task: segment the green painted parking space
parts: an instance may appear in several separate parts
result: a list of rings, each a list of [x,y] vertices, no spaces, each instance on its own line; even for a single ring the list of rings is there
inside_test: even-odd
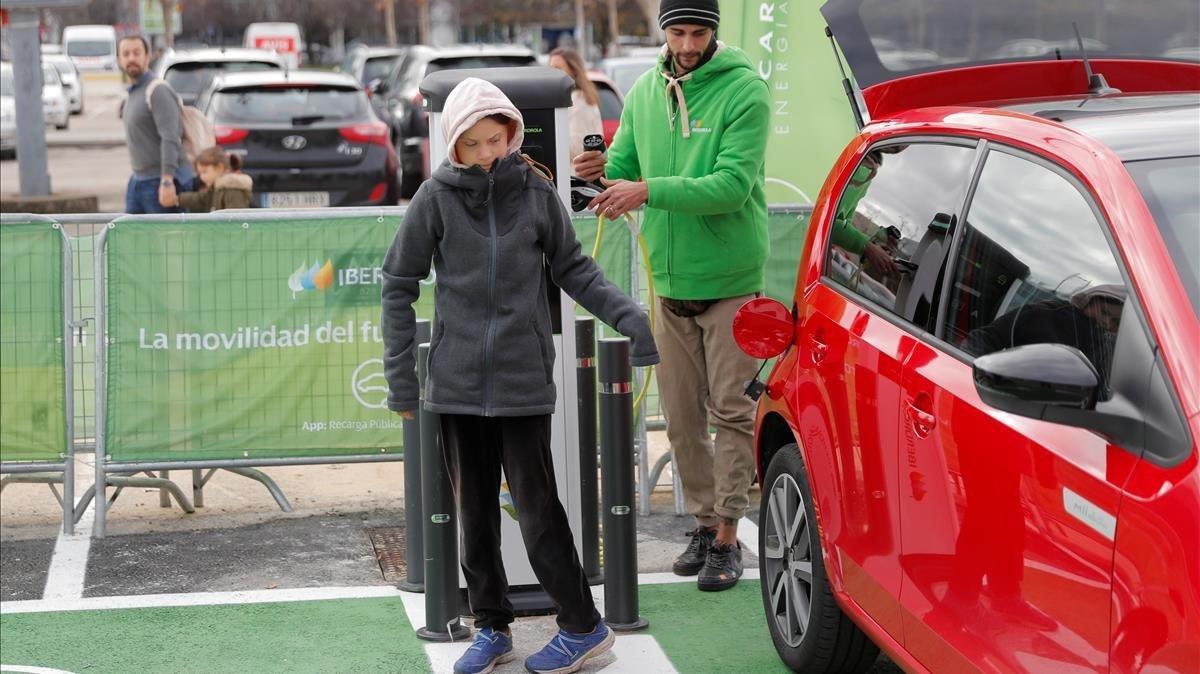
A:
[[[191,606],[7,614],[0,616],[0,662],[7,666],[42,667],[93,674],[174,669],[181,671],[264,672],[423,672],[431,669],[422,642],[416,638],[399,597]],[[640,611],[652,623],[649,631],[679,672],[786,672],[775,656],[763,619],[757,581],[746,581],[726,593],[701,593],[689,582],[640,587]]]

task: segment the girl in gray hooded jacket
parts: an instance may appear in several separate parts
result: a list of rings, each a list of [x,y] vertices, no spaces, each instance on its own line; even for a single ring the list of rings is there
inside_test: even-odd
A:
[[[550,449],[550,418],[557,397],[552,372],[554,355],[545,266],[555,283],[586,309],[630,339],[633,365],[652,365],[659,361],[648,320],[633,300],[606,279],[594,260],[582,254],[567,212],[551,182],[532,169],[519,152],[524,136],[522,115],[496,86],[468,77],[449,94],[444,107],[441,130],[447,142],[448,158],[414,196],[383,264],[382,315],[389,408],[409,418],[420,400],[415,373],[415,302],[432,266],[435,273],[435,316],[424,401],[426,409],[440,414],[442,437],[463,530],[462,565],[478,635],[454,669],[463,674],[482,672],[513,657],[509,625],[514,619],[501,557],[499,494],[501,468],[507,480],[530,561],[541,585],[558,606],[559,635],[525,662],[532,672],[569,672],[611,646],[614,637],[595,608],[556,487]]]

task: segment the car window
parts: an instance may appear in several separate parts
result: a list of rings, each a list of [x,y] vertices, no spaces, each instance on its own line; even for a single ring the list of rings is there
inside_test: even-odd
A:
[[[1172,257],[1178,275],[1190,299],[1194,315],[1200,316],[1200,225],[1200,163],[1200,157],[1190,156],[1128,162],[1126,166],[1137,184],[1154,218],[1164,242]]]
[[[622,104],[616,93],[605,84],[601,83],[597,83],[597,91],[599,99],[599,106],[602,119],[619,119],[622,111]]]
[[[52,66],[44,65],[43,68],[43,86],[61,85],[61,82],[56,70]]]
[[[257,123],[290,125],[350,121],[363,121],[372,116],[365,94],[359,89],[348,89],[325,87],[288,86],[284,87],[256,88],[225,90],[214,93],[210,104],[212,119],[221,124],[253,124]]]
[[[114,46],[112,42],[108,41],[72,40],[66,44],[66,51],[69,56],[78,57],[88,57],[107,56],[114,53]]]
[[[63,62],[59,61],[51,62],[54,67],[58,72],[62,76],[68,75],[72,73],[73,69],[70,63]]]
[[[1089,358],[1106,383],[1112,361],[1112,352],[1126,295],[1124,281],[1097,216],[1080,190],[1064,176],[1039,163],[1003,152],[991,151],[987,156],[974,197],[967,213],[955,262],[942,338],[974,356],[1032,343],[1058,343],[1073,346]]]
[[[387,78],[392,71],[397,59],[396,56],[368,58],[364,66],[361,81],[365,84],[369,84],[372,80]]]
[[[856,168],[839,201],[834,215],[825,274],[840,286],[925,330],[932,330],[937,308],[942,273],[957,213],[963,201],[975,155],[974,146],[933,143],[889,144],[870,150]]]
[[[169,67],[165,74],[165,79],[175,91],[183,93],[200,93],[215,76],[223,73],[265,71],[270,70],[280,70],[279,64],[272,62],[236,61],[226,62],[184,62],[175,64]]]

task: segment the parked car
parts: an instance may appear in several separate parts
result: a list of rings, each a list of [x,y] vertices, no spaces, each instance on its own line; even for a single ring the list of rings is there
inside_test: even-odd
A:
[[[623,110],[624,100],[624,94],[610,78],[600,72],[588,71],[588,77],[596,87],[604,132],[604,136],[606,147],[611,145],[620,121],[620,117]]]
[[[754,441],[762,498],[758,548],[766,622],[780,659],[798,672],[863,672],[871,666],[880,647],[907,672],[1200,672],[1200,256],[1200,65],[1144,57],[1090,61],[1116,91],[1088,78],[1080,60],[947,64],[937,71],[889,72],[870,45],[852,40],[874,22],[868,2],[833,0],[822,9],[841,46],[872,120],[838,157],[814,206],[792,298],[751,300],[735,317],[734,333],[743,350],[758,358],[778,357],[759,400]],[[1113,22],[1109,39],[1127,46],[1150,31]]]
[[[15,104],[15,86],[12,69],[6,62],[0,65],[0,156],[7,158],[15,157],[17,140],[16,133]]]
[[[254,179],[254,204],[277,208],[397,204],[397,161],[387,125],[375,117],[361,85],[348,74],[313,71],[261,71],[223,74],[215,78],[196,104],[213,123],[217,142],[243,159],[243,171]]]
[[[43,63],[42,70],[43,91],[42,91],[43,111],[45,122],[59,130],[69,129],[70,109],[66,91],[55,67],[47,63]]]
[[[383,82],[389,77],[404,53],[404,48],[372,47],[363,46],[353,50],[341,70],[353,76],[365,86],[369,86],[373,82]]]
[[[271,50],[238,48],[209,48],[184,51],[167,51],[159,58],[155,68],[156,74],[170,84],[187,105],[192,105],[216,75],[225,73],[281,70],[287,67],[285,57]]]
[[[73,25],[64,28],[62,34],[62,48],[79,70],[115,70],[117,66],[117,38],[115,29],[110,25]]]
[[[83,90],[82,79],[72,60],[64,55],[58,54],[42,54],[42,62],[53,66],[57,72],[68,101],[70,114],[74,115],[83,113]]]
[[[389,120],[392,136],[401,164],[401,197],[410,198],[429,175],[427,115],[423,108],[423,98],[417,88],[425,76],[441,70],[536,65],[536,58],[531,50],[518,46],[480,44],[438,48],[420,45],[410,47],[387,79],[376,86],[372,101],[382,117]]]
[[[600,71],[613,80],[623,95],[628,94],[629,90],[640,76],[657,65],[657,56],[650,55],[630,56],[614,57],[601,60],[598,65]]]

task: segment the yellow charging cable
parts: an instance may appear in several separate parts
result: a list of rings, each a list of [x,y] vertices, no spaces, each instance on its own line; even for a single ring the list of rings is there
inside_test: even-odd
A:
[[[652,270],[647,246],[645,240],[631,215],[627,212],[624,217],[630,229],[631,233],[636,232],[636,238],[646,272],[649,296],[648,306],[650,323],[653,331],[656,318],[656,309],[657,299],[654,287]],[[645,377],[641,389],[635,397],[633,407],[636,415],[640,409],[650,387],[654,366],[646,366]],[[598,259],[607,218],[601,213],[598,217],[596,234],[591,256],[594,260]],[[633,288],[635,295],[638,288]]]

